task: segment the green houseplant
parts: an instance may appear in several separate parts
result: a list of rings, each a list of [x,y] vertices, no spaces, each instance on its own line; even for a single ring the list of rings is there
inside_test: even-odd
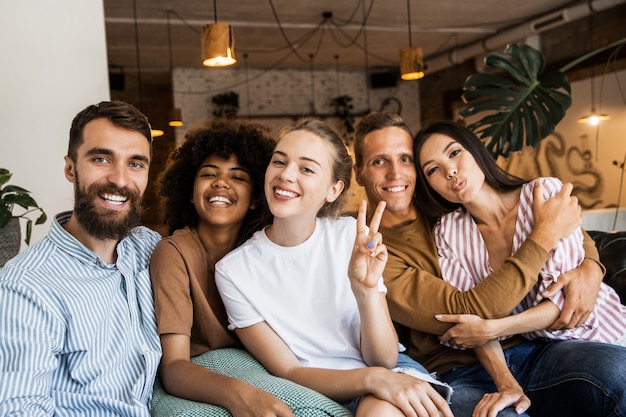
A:
[[[0,231],[4,230],[12,219],[26,219],[26,228],[25,243],[29,245],[31,236],[33,224],[33,220],[29,215],[38,211],[39,215],[35,221],[36,225],[44,223],[47,217],[45,212],[31,196],[29,191],[19,186],[7,184],[12,175],[7,169],[0,168]],[[19,207],[24,210],[21,213],[16,211]]]
[[[233,91],[229,91],[221,94],[218,94],[212,97],[212,101],[216,106],[213,112],[214,117],[218,117],[232,118],[236,117],[239,111],[239,94]]]
[[[564,116],[571,103],[569,79],[560,71],[552,71],[541,78],[545,63],[541,53],[527,44],[518,43],[508,45],[503,53],[495,52],[488,54],[485,62],[488,68],[501,70],[495,73],[480,73],[472,75],[465,81],[462,99],[468,104],[460,113],[463,118],[486,112],[487,116],[467,126],[486,142],[487,147],[495,159],[500,155],[508,157],[511,152],[520,152],[525,144],[536,148],[541,140],[553,132],[556,125]]]
[[[561,121],[571,104],[570,85],[565,72],[584,61],[602,52],[626,44],[626,37],[590,52],[555,71],[543,74],[545,63],[543,55],[539,51],[524,43],[508,44],[503,53],[493,52],[487,55],[485,62],[487,67],[497,72],[474,74],[467,78],[463,87],[464,92],[462,97],[467,105],[459,112],[463,118],[482,115],[480,119],[466,126],[482,139],[494,158],[499,156],[508,157],[511,152],[520,152],[525,144],[535,148],[539,146],[540,141],[553,132],[557,123]]]

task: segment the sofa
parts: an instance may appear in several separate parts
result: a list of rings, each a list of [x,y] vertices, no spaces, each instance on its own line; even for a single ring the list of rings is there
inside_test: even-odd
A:
[[[245,350],[233,348],[226,348],[207,352],[191,359],[192,361],[208,368],[218,373],[238,378],[261,388],[273,394],[291,407],[295,417],[352,417],[351,413],[339,404],[312,390],[289,381],[272,375]],[[222,407],[183,399],[167,394],[157,377],[152,400],[152,415],[156,417],[231,417],[230,412]]]
[[[594,239],[600,255],[600,260],[606,268],[606,273],[603,281],[614,288],[618,294],[622,304],[626,304],[626,231],[611,232],[597,231],[586,231]]]
[[[339,404],[316,392],[287,380],[272,376],[246,351],[238,349],[222,349],[208,352],[191,360],[217,372],[244,380],[271,392],[290,406],[297,417],[352,417],[351,413]],[[617,290],[623,305],[626,301],[626,232],[587,231],[594,240],[600,255],[600,259],[606,268],[605,282]],[[152,415],[156,417],[230,417],[231,415],[225,408],[183,399],[167,394],[157,377],[152,402]]]

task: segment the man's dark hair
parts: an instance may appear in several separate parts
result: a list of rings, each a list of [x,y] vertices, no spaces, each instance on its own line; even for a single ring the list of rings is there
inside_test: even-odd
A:
[[[151,145],[152,140],[151,127],[146,116],[133,106],[123,101],[103,101],[97,104],[88,106],[77,114],[73,120],[70,130],[68,150],[67,155],[75,162],[77,158],[77,150],[84,140],[83,136],[83,132],[86,125],[93,120],[103,118],[108,120],[115,126],[128,130],[138,132],[144,136]],[[152,153],[152,146],[150,148]]]

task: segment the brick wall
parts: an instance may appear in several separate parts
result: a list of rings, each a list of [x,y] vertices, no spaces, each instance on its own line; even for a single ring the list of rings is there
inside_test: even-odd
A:
[[[337,96],[348,95],[352,97],[353,112],[356,117],[371,110],[380,110],[383,102],[390,97],[397,99],[402,105],[401,114],[409,126],[415,128],[419,127],[419,82],[398,80],[397,86],[388,88],[368,88],[367,76],[364,72],[344,71],[317,71],[301,70],[275,70],[269,71],[231,67],[227,68],[175,68],[173,78],[175,103],[182,111],[187,125],[177,130],[177,141],[181,141],[186,129],[213,117],[212,113],[215,107],[211,100],[215,95],[233,91],[239,95],[239,116],[253,119],[274,129],[296,117],[315,114],[325,117],[341,131],[342,126],[341,121],[333,117],[334,110],[330,103]]]

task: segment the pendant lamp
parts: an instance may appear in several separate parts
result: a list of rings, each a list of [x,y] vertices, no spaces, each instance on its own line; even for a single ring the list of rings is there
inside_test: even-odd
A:
[[[216,0],[214,0],[214,23],[205,25],[202,37],[202,62],[204,66],[213,67],[228,66],[237,62],[235,57],[233,32],[230,24],[217,21],[217,15]]]
[[[609,120],[610,116],[595,110],[595,92],[593,74],[590,78],[591,88],[591,94],[590,98],[591,104],[591,108],[589,113],[577,119],[578,123],[587,123],[593,126],[597,126],[601,121]]]
[[[183,126],[182,115],[181,109],[175,107],[170,110],[169,115],[169,120],[168,125],[174,127],[178,127]],[[171,11],[168,9],[167,14],[168,40],[169,56],[170,74],[173,74],[173,56],[172,49],[171,30],[170,17]]]
[[[601,113],[600,111],[596,111],[595,104],[595,94],[594,71],[593,64],[590,68],[591,72],[590,77],[590,96],[591,108],[589,113],[577,119],[578,123],[587,123],[592,126],[597,126],[602,121],[610,119],[609,115]],[[591,14],[587,19],[588,27],[588,32],[587,36],[588,40],[588,49],[593,51],[593,22]],[[601,79],[600,88],[600,97],[599,102],[601,108],[602,98],[602,89],[604,78],[604,74]]]
[[[410,4],[410,0],[407,0],[408,31],[409,37],[409,47],[401,48],[400,51],[400,68],[401,78],[404,80],[417,80],[422,78],[425,76],[424,69],[423,52],[421,47],[413,47],[412,44],[411,17]]]
[[[169,113],[169,120],[168,125],[174,127],[178,127],[183,126],[182,115],[181,109],[179,108],[172,108]]]
[[[135,45],[135,49],[137,64],[137,80],[139,99],[139,110],[145,114],[144,105],[142,83],[142,78],[141,63],[139,49],[139,33],[138,28],[137,7],[136,0],[133,0],[133,17],[134,25]],[[152,138],[163,136],[164,131],[159,129],[154,129],[150,124],[151,134]]]

